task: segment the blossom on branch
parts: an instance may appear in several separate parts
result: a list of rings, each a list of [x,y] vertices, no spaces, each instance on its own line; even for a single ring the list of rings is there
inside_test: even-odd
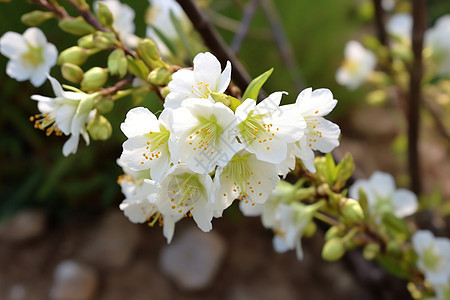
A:
[[[7,75],[19,81],[24,81],[29,79],[33,86],[37,87],[42,85],[46,79],[46,75],[52,67],[56,64],[58,52],[55,46],[48,42],[43,32],[38,28],[33,27],[26,30],[23,35],[9,31],[4,34],[0,39],[0,52],[9,59],[6,69]]]
[[[64,145],[63,150],[64,157],[77,152],[80,133],[88,146],[89,144],[89,135],[86,129],[86,125],[89,119],[91,119],[95,113],[95,109],[93,109],[93,100],[95,94],[90,95],[82,92],[72,92],[64,91],[60,83],[55,78],[48,76],[52,86],[56,98],[52,98],[39,95],[32,95],[31,99],[38,101],[38,108],[41,113],[30,118],[30,120],[35,122],[35,128],[43,130],[48,135],[54,132],[57,135],[71,135]]]

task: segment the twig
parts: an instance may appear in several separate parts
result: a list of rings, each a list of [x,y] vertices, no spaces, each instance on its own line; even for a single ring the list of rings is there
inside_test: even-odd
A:
[[[261,0],[261,5],[267,17],[271,27],[274,38],[281,55],[282,59],[290,74],[298,91],[304,87],[304,84],[300,77],[298,73],[296,60],[293,53],[292,48],[281,25],[281,22],[276,8],[271,0]]]
[[[54,13],[56,16],[57,17],[61,19],[68,18],[73,18],[69,16],[67,12],[63,7],[59,6],[58,7],[49,2],[45,0],[30,0],[30,2],[41,6]]]
[[[230,47],[231,48],[233,52],[237,53],[239,50],[242,43],[244,39],[247,34],[251,21],[257,8],[259,4],[259,0],[252,0],[245,8],[241,23],[235,35]]]
[[[208,48],[216,55],[223,65],[228,59],[233,67],[232,69],[233,81],[241,90],[245,90],[251,81],[251,78],[235,55],[222,39],[215,29],[192,0],[177,0],[196,29],[199,32]]]
[[[420,194],[422,190],[422,186],[420,168],[420,161],[418,151],[418,140],[420,119],[419,116],[419,108],[421,100],[421,83],[423,75],[422,55],[424,31],[425,31],[426,5],[425,0],[412,0],[413,10],[413,23],[412,48],[414,56],[414,60],[410,72],[409,106],[408,109],[408,162],[411,179],[411,188],[416,194]]]
[[[388,40],[386,30],[384,24],[383,15],[382,0],[373,0],[373,3],[375,11],[375,17],[376,31],[377,37],[381,44],[387,46],[388,46]]]
[[[72,0],[67,0],[70,4],[74,6],[78,13],[83,17],[85,21],[91,25],[96,29],[100,31],[107,32],[109,32],[109,30],[102,26],[95,16],[92,13],[90,9],[84,9],[80,7]]]
[[[130,77],[123,79],[117,82],[116,83],[116,84],[110,87],[102,89],[101,92],[104,95],[113,95],[115,94],[127,85],[131,83],[135,77],[134,76],[130,76]]]

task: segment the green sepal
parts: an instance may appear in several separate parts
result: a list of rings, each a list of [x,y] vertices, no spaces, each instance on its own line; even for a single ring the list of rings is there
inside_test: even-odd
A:
[[[242,97],[243,102],[244,101],[249,98],[252,99],[257,100],[259,92],[264,83],[265,83],[272,73],[274,69],[272,68],[252,80],[246,89]]]
[[[108,57],[108,61],[107,63],[109,71],[111,75],[119,75],[120,78],[122,78],[126,75],[127,71],[127,60],[124,52],[123,49],[114,49],[116,50],[112,51]]]
[[[334,189],[336,190],[340,190],[345,186],[347,181],[352,175],[355,169],[353,158],[348,152],[345,156],[336,167],[335,172],[335,178]]]
[[[142,60],[137,60],[132,57],[133,56],[127,55],[126,57],[127,61],[127,65],[129,72],[135,76],[140,78],[146,80],[149,73],[150,72],[148,68]]]
[[[95,32],[95,28],[88,24],[82,17],[78,17],[74,19],[64,19],[60,20],[58,24],[60,28],[64,31],[72,34],[81,36],[84,35],[90,34]]]

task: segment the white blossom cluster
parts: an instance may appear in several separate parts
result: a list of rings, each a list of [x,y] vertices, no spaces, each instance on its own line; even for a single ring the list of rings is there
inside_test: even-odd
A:
[[[299,157],[310,171],[314,171],[314,150],[329,152],[339,144],[340,128],[324,118],[338,103],[328,89],[305,89],[297,98],[296,103],[281,106],[280,102],[284,92],[275,92],[259,103],[254,99],[245,99],[235,110],[213,99],[221,99],[231,80],[231,65],[229,61],[223,71],[218,60],[210,53],[200,53],[195,57],[193,70],[182,69],[173,74],[173,80],[168,84],[170,92],[165,99],[165,107],[158,118],[146,108],[138,107],[129,111],[121,128],[128,139],[124,142],[120,163],[127,174],[120,181],[126,197],[121,207],[132,222],[163,218],[164,234],[170,243],[175,223],[184,216],[192,216],[199,228],[206,232],[212,229],[211,218],[222,216],[222,212],[236,199],[240,199],[244,205],[249,206],[265,203],[281,177],[295,167],[295,158]],[[145,178],[139,181],[131,172],[144,172]]]
[[[353,90],[357,88],[368,79],[369,75],[374,71],[377,63],[377,56],[370,50],[365,48],[357,41],[351,40],[346,45],[344,51],[344,59],[341,65],[336,72],[336,81],[351,90]],[[430,63],[426,65],[431,68],[434,74],[441,76],[450,76],[450,15],[447,14],[439,18],[433,27],[429,28],[425,33],[424,38],[424,58]],[[392,52],[404,57],[411,56],[406,53],[411,52],[413,21],[411,14],[407,13],[400,13],[392,15],[386,25],[386,30],[390,37],[390,45]]]
[[[419,230],[413,235],[412,239],[413,247],[418,257],[417,262],[417,266],[424,274],[427,281],[432,285],[435,290],[435,297],[432,299],[441,300],[449,299],[450,295],[450,239],[442,237],[435,237],[432,232],[425,230]]]

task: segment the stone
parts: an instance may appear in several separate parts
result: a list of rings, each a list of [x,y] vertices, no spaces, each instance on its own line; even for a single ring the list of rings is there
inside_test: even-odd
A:
[[[119,210],[112,210],[104,215],[100,223],[96,229],[87,240],[82,251],[81,256],[89,262],[104,267],[120,268],[126,266],[130,261],[139,242],[139,226],[130,222]]]
[[[223,238],[215,232],[204,233],[197,228],[187,229],[174,239],[173,243],[163,248],[160,253],[159,260],[159,265],[163,273],[168,277],[175,282],[176,285],[182,289],[187,291],[200,290],[207,288],[210,284],[215,276],[224,258],[226,251],[226,244]]]
[[[0,225],[0,240],[5,240],[15,242],[24,242],[35,239],[41,236],[45,233],[47,219],[45,213],[40,210],[36,210],[29,209],[20,211],[5,222]]]
[[[98,285],[98,276],[96,271],[92,267],[70,260],[64,260],[58,264],[54,272],[54,281],[50,291],[50,299],[55,300],[89,300],[94,299]]]

